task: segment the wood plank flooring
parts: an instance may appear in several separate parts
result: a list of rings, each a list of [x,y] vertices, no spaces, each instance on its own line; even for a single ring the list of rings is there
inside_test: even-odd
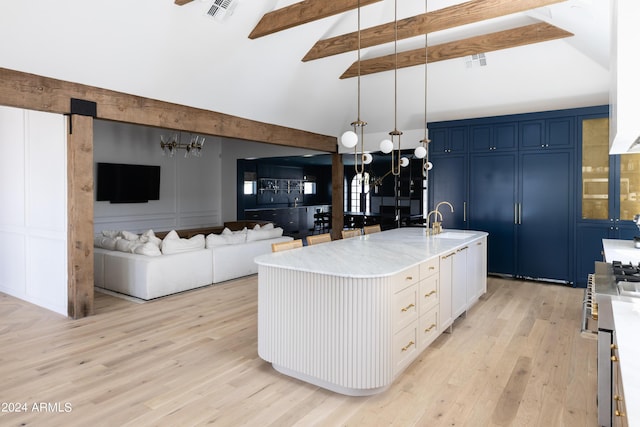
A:
[[[419,357],[385,393],[368,397],[349,397],[336,394],[279,374],[257,356],[257,275],[140,304],[96,292],[95,316],[73,321],[0,293],[0,401],[5,411],[13,409],[8,404],[26,404],[26,412],[4,412],[0,412],[0,426],[187,426],[196,425],[241,426],[596,426],[596,340],[580,336],[582,290],[534,282],[489,278],[487,294],[463,317],[455,322],[452,334],[443,334]]]

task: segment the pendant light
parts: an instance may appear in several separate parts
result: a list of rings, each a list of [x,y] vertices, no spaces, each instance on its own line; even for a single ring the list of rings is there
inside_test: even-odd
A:
[[[395,176],[399,176],[401,168],[408,166],[409,160],[405,157],[401,157],[401,139],[402,131],[397,130],[397,80],[398,62],[397,45],[398,33],[397,0],[394,0],[394,55],[395,59],[394,76],[394,129],[389,133],[390,139],[383,140],[380,144],[380,151],[386,154],[391,153],[391,173]],[[397,139],[397,154],[394,152],[395,142]]]
[[[433,166],[428,157],[430,140],[428,139],[427,116],[427,106],[428,84],[428,32],[425,32],[425,57],[424,80],[424,138],[418,142],[421,144],[414,149],[414,156],[417,158],[422,159],[422,174],[426,179],[428,175],[428,171],[432,169]],[[425,0],[425,13],[428,13],[428,0]]]
[[[357,51],[357,62],[358,66],[357,79],[357,119],[351,123],[353,129],[343,133],[341,137],[341,142],[344,147],[349,148],[354,148],[354,166],[356,174],[363,176],[364,172],[364,165],[372,162],[373,158],[371,154],[364,152],[364,128],[368,123],[360,119],[361,95],[361,64],[360,60],[361,56],[361,15],[360,0],[358,0],[357,11],[357,38],[358,42]],[[360,141],[360,150],[356,147]]]

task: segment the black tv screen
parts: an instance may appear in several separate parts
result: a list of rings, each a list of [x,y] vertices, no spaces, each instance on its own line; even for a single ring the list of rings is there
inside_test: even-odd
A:
[[[106,163],[97,163],[97,182],[96,201],[109,201],[112,203],[143,203],[152,200],[159,200],[160,190],[160,166],[141,165]]]

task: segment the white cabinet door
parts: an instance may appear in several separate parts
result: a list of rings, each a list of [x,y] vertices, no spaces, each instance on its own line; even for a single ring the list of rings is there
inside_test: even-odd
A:
[[[486,282],[487,278],[486,265],[486,237],[470,244],[467,256],[467,304],[470,308],[486,291]]]
[[[452,310],[452,289],[453,277],[452,273],[454,252],[453,252],[440,257],[440,264],[439,299],[440,321],[441,331],[448,327],[453,323]]]
[[[454,320],[467,310],[467,260],[468,246],[465,246],[457,250],[452,258],[452,316]]]

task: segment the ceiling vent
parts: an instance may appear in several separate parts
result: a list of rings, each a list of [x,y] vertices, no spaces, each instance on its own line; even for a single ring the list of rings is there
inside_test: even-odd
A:
[[[484,53],[479,53],[481,54],[476,54],[470,55],[465,58],[466,67],[469,68],[478,67],[482,67],[487,65],[487,62],[486,57]]]
[[[235,8],[237,4],[237,0],[214,0],[213,4],[209,8],[206,13],[207,16],[212,18],[219,22],[223,21],[228,17],[232,15]]]

